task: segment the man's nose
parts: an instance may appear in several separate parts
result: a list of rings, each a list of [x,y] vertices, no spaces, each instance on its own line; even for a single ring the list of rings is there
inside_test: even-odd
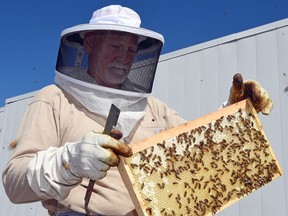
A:
[[[127,49],[123,48],[121,48],[121,50],[120,48],[117,56],[117,59],[126,64],[128,63],[132,63],[130,62],[133,61],[135,55],[131,53],[132,52]]]

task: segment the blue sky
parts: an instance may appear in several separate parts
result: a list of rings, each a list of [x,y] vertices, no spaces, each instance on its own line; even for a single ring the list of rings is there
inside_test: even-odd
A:
[[[180,0],[176,1],[146,0],[128,0],[124,1],[100,0],[53,0],[47,1],[31,0],[27,1],[19,0],[3,1],[0,8],[0,18],[1,32],[0,36],[1,46],[0,58],[1,68],[0,91],[0,107],[5,106],[5,99],[38,90],[43,87],[54,82],[54,71],[61,31],[74,25],[88,22],[94,10],[110,4],[117,4],[133,8],[142,18],[142,27],[150,29],[160,33],[166,38],[162,54],[174,51],[234,33],[249,29],[283,19],[288,18],[288,0]]]

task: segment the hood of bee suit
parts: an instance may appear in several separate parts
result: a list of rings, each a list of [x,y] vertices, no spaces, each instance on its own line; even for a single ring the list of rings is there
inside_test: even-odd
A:
[[[128,8],[117,5],[111,5],[95,11],[92,16],[89,23],[75,26],[62,31],[56,67],[55,83],[75,98],[90,111],[107,118],[111,104],[117,106],[121,111],[118,122],[115,128],[123,132],[123,138],[128,137],[139,121],[144,116],[147,105],[147,97],[151,95],[156,70],[164,40],[163,36],[157,33],[140,27],[141,21],[139,15],[134,11]],[[99,31],[106,34],[118,32],[136,35],[138,44],[134,59],[127,76],[120,89],[111,88],[99,85],[87,72],[88,68],[88,55],[83,46],[83,41],[86,33],[96,35]]]

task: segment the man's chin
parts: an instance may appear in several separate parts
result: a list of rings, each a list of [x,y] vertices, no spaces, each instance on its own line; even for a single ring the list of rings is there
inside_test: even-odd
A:
[[[109,85],[113,88],[115,88],[111,86],[120,86],[125,82],[126,78],[126,75],[125,77],[121,76],[113,76],[113,78],[111,79],[109,79]]]
[[[123,83],[127,77],[128,73],[127,75],[127,72],[123,71],[117,71],[113,73],[112,72],[110,77],[111,77],[110,81],[112,82],[119,83],[117,84],[122,83]]]

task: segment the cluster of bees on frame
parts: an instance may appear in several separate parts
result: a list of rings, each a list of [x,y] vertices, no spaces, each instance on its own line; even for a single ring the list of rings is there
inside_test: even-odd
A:
[[[245,109],[239,109],[238,112],[224,116],[207,124],[180,134],[178,136],[165,140],[161,143],[157,143],[141,151],[136,153],[126,160],[136,181],[136,186],[142,197],[142,208],[146,215],[202,215],[215,214],[226,204],[247,195],[271,181],[276,177],[282,175],[280,170],[269,146],[269,144],[257,123],[255,116]]]

